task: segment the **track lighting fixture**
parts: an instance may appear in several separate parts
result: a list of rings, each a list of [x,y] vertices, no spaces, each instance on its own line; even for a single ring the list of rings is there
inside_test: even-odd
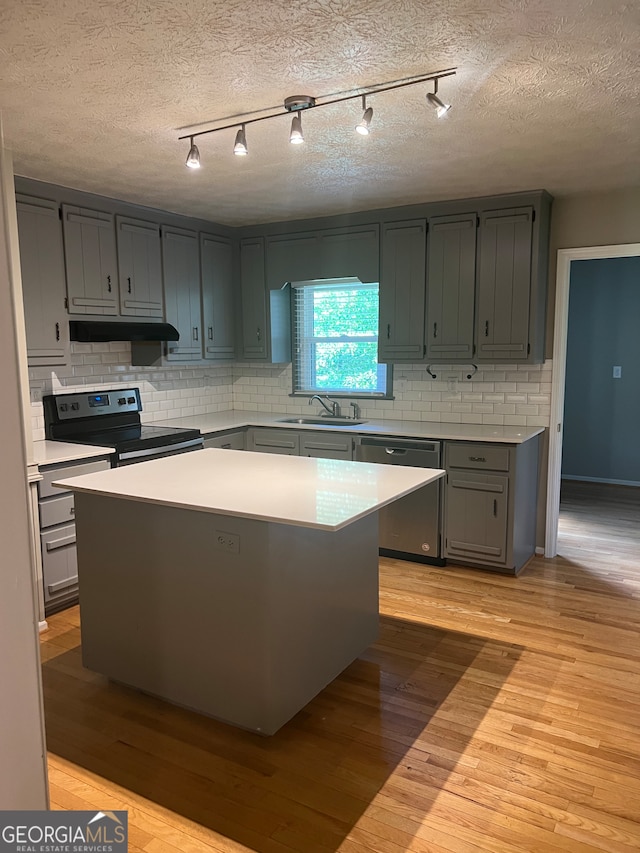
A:
[[[366,100],[366,95],[362,95],[363,116],[360,122],[355,128],[356,132],[362,135],[368,135],[370,132],[370,125],[373,115],[373,110],[371,107],[367,107]]]
[[[237,133],[234,146],[233,153],[238,156],[246,156],[248,152],[246,141],[245,127],[244,123],[239,129]]]
[[[438,95],[438,81],[443,78],[455,75],[457,68],[450,68],[428,74],[418,75],[372,86],[362,87],[357,91],[323,96],[317,98],[307,95],[299,95],[287,97],[284,102],[284,110],[253,118],[241,116],[241,121],[181,136],[180,140],[189,139],[190,147],[186,165],[194,169],[200,167],[200,156],[198,148],[194,142],[195,137],[230,129],[237,129],[233,151],[235,155],[244,156],[248,151],[246,141],[246,125],[251,124],[294,113],[289,138],[291,144],[300,144],[304,142],[302,127],[301,111],[361,98],[363,111],[362,119],[354,129],[361,135],[369,135],[373,115],[373,108],[367,105],[367,98],[376,94],[433,81],[434,91],[426,95],[427,102],[435,109],[438,117],[445,116],[452,106],[442,101]]]
[[[196,169],[200,168],[200,157],[198,148],[195,144],[193,140],[193,135],[190,138],[190,149],[186,161],[186,166],[192,169]]]
[[[304,140],[301,121],[301,115],[299,111],[293,118],[291,128],[289,139],[291,144],[302,144]]]
[[[437,77],[434,81],[434,92],[426,94],[427,101],[435,108],[437,117],[441,118],[445,116],[447,112],[451,109],[451,105],[443,102],[437,95],[438,89],[438,81]]]

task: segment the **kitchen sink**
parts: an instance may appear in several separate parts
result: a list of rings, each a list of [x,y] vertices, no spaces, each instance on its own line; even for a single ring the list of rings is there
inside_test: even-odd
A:
[[[347,417],[317,416],[319,417],[295,417],[279,419],[279,423],[284,423],[306,425],[342,425],[351,426],[366,423],[366,421]]]

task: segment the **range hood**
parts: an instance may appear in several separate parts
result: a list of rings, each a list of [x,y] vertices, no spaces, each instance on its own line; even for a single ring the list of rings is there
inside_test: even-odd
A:
[[[69,322],[70,332],[70,340],[78,342],[108,342],[115,341],[148,342],[179,341],[179,332],[175,327],[166,323],[74,320]]]

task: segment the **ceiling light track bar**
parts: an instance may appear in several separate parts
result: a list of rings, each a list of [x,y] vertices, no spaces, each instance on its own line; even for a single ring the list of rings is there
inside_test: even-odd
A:
[[[218,127],[191,133],[187,133],[178,137],[179,141],[189,139],[192,143],[194,138],[234,128],[245,127],[251,124],[262,122],[277,117],[290,115],[301,110],[307,111],[321,107],[366,97],[384,92],[395,90],[428,82],[434,82],[436,93],[439,80],[456,74],[458,68],[452,68],[424,75],[365,87],[352,94],[344,95],[340,97],[328,96],[320,96],[316,98],[309,96],[293,96],[285,100],[285,104],[290,101],[290,106],[285,108],[281,111],[254,118],[240,118],[231,123]],[[302,98],[303,103],[299,103]]]

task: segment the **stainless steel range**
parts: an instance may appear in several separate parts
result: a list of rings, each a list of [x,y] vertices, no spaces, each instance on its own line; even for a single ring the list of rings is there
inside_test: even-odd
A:
[[[139,388],[119,388],[114,390],[48,395],[43,397],[46,439],[110,447],[114,447],[116,452],[112,458],[113,468],[164,456],[196,450],[204,447],[200,430],[194,429],[142,425],[139,412],[143,411]]]

